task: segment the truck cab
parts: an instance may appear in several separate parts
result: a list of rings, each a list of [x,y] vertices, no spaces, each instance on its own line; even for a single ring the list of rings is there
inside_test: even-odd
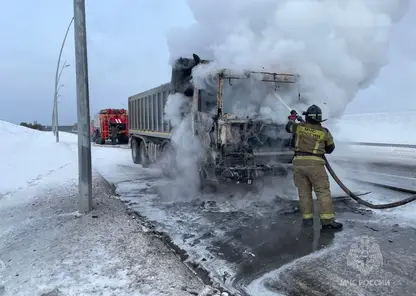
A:
[[[254,179],[264,176],[276,176],[285,174],[294,154],[290,144],[291,135],[285,131],[286,115],[277,124],[275,118],[266,118],[260,114],[260,109],[265,100],[275,100],[276,105],[280,104],[272,94],[272,92],[279,92],[285,95],[300,97],[296,84],[298,80],[298,75],[248,71],[241,73],[233,73],[228,70],[222,70],[212,74],[208,79],[210,83],[201,88],[194,87],[192,95],[192,114],[193,118],[192,127],[194,134],[203,144],[206,149],[205,156],[200,165],[200,173],[204,179],[222,182],[232,181],[252,184]]]

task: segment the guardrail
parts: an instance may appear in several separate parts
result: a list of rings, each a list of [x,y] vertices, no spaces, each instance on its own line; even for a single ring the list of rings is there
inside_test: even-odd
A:
[[[416,149],[416,145],[410,144],[403,144],[385,143],[380,143],[362,142],[343,142],[343,144],[351,145],[364,146],[384,147],[403,148],[409,148]]]

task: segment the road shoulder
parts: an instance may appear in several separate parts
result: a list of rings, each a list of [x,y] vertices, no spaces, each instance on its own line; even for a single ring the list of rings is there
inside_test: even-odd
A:
[[[142,231],[139,225],[126,210],[122,202],[111,197],[111,189],[106,181],[99,175],[94,175],[94,210],[86,215],[78,215],[76,202],[77,184],[73,182],[64,186],[57,185],[46,190],[22,191],[8,198],[21,199],[21,202],[8,203],[4,199],[0,201],[0,248],[1,252],[0,259],[4,264],[0,275],[0,295],[104,295],[191,295],[203,289],[203,284],[162,241]]]

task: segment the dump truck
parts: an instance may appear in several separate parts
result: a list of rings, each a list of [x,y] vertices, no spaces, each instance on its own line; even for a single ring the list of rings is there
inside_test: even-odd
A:
[[[95,113],[94,119],[91,123],[91,127],[92,141],[98,144],[105,144],[107,140],[111,140],[112,144],[126,144],[129,142],[128,127],[128,115],[126,109],[113,109],[109,108],[100,110],[96,115]]]
[[[198,65],[211,62],[202,60],[194,53],[193,58],[180,58],[172,65],[172,74],[170,82],[129,97],[128,102],[130,144],[133,162],[146,167],[162,158],[175,153],[175,149],[171,140],[172,132],[172,125],[165,119],[164,111],[169,95],[180,93],[188,99],[192,106],[189,112],[192,117],[192,128],[193,136],[198,138],[205,146],[204,156],[198,163],[199,172],[201,181],[211,181],[220,183],[231,182],[253,184],[254,180],[267,176],[275,176],[285,174],[294,154],[291,144],[291,136],[286,132],[284,123],[278,124],[274,121],[260,116],[258,108],[250,109],[246,102],[241,102],[240,97],[245,97],[253,89],[253,96],[260,95],[255,91],[260,90],[271,92],[287,91],[289,89],[296,89],[292,86],[298,82],[298,76],[294,74],[247,71],[235,73],[226,69],[220,70],[210,74],[211,84],[199,88],[192,80],[192,69]],[[242,103],[236,109],[236,103]],[[249,108],[250,114],[246,112]]]

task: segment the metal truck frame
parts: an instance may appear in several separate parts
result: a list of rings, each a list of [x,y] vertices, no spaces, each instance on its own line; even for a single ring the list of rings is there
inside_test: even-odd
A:
[[[290,145],[290,135],[284,131],[284,125],[279,125],[269,120],[254,117],[248,118],[242,118],[228,113],[224,105],[229,99],[225,91],[225,86],[232,85],[233,81],[240,81],[253,79],[261,83],[270,83],[276,86],[284,84],[293,84],[297,82],[297,75],[250,71],[238,74],[223,70],[211,75],[216,84],[215,90],[198,89],[190,83],[191,79],[192,68],[202,62],[195,54],[193,59],[179,59],[173,67],[171,82],[130,97],[128,101],[129,119],[129,132],[130,136],[133,162],[146,167],[151,163],[157,162],[163,155],[175,153],[171,142],[171,125],[164,119],[164,110],[169,94],[179,92],[189,98],[191,104],[192,128],[194,135],[204,144],[205,153],[199,164],[200,179],[204,181],[208,180],[221,183],[230,182],[253,184],[253,180],[265,176],[275,176],[285,174],[293,156],[293,151]],[[270,131],[276,135],[270,136]]]

